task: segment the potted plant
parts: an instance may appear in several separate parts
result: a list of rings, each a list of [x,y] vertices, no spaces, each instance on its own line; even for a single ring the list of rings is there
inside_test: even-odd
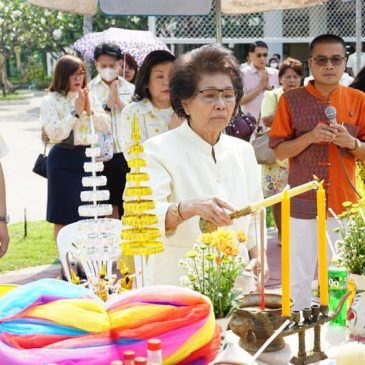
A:
[[[212,233],[201,234],[193,250],[187,253],[186,258],[180,261],[180,266],[186,274],[181,279],[182,285],[188,287],[209,297],[213,305],[214,311],[216,318],[228,318],[232,311],[239,306],[242,295],[242,289],[235,287],[235,282],[237,278],[243,271],[246,265],[245,261],[239,253],[239,244],[243,244],[246,240],[245,234],[240,230],[236,236],[233,231],[220,228]]]

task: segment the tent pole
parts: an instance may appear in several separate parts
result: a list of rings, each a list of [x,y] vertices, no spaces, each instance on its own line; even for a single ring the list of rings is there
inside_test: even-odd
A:
[[[222,44],[222,13],[221,4],[221,0],[216,0],[216,40],[218,44]]]
[[[361,35],[362,37],[361,14],[361,0],[356,0],[356,22],[355,20],[356,28],[356,60],[357,70],[359,71],[361,67],[361,62],[362,46],[361,39],[362,41]]]
[[[93,17],[84,15],[83,18],[83,34],[85,35],[92,32],[93,28]],[[92,64],[90,60],[87,60],[85,61],[88,78],[90,80],[91,80],[92,70]]]

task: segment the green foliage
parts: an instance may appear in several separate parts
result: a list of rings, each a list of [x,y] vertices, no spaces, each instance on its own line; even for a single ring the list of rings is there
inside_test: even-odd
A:
[[[228,316],[232,311],[238,307],[242,296],[242,291],[234,286],[236,279],[242,272],[245,266],[243,259],[238,253],[239,251],[235,241],[233,232],[219,228],[218,230],[212,233],[202,234],[199,239],[199,244],[194,245],[194,249],[187,254],[185,259],[181,260],[179,264],[187,276],[180,279],[183,285],[203,294],[210,298],[213,305],[216,318],[222,318]],[[244,242],[246,238],[243,232],[238,232],[237,237],[239,242]]]
[[[340,261],[352,274],[365,275],[365,204],[362,203],[358,204],[354,204],[350,202],[344,202],[343,204],[345,211],[339,217],[341,224],[337,230],[340,234],[341,239],[339,242],[339,247]]]
[[[17,223],[9,225],[10,242],[9,249],[5,256],[0,259],[0,272],[10,271],[28,267],[53,263],[58,259],[58,254],[56,244],[53,237],[53,225],[43,221],[36,221],[34,222],[28,222],[28,234],[26,238],[24,238],[24,234],[23,223]]]
[[[266,227],[275,227],[275,223],[273,215],[273,212],[271,207],[270,207],[266,209]]]
[[[363,161],[358,161],[357,168],[356,173],[357,171],[357,180],[356,187],[361,197],[363,197],[365,200],[365,162]]]
[[[12,71],[15,75],[15,80],[30,81],[34,80],[38,83],[38,87],[43,89],[49,85],[44,76],[45,60],[43,59],[37,61],[33,60],[34,55],[44,55],[48,52],[57,58],[62,55],[70,52],[69,46],[82,36],[83,32],[83,16],[75,14],[52,11],[44,8],[29,4],[23,0],[12,0],[10,1],[0,0],[0,80],[1,78],[1,72],[4,71],[3,65],[14,53],[14,47],[19,47],[21,51],[21,62],[26,65],[26,70],[15,70],[14,61],[13,59]],[[112,27],[118,27],[130,29],[147,29],[147,17],[125,16],[113,17],[104,14],[99,10],[96,16],[93,17],[93,31],[102,31]],[[28,62],[31,66],[27,66]]]

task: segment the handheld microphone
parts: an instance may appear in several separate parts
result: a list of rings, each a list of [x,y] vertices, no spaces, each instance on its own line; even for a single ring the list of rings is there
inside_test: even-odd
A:
[[[336,118],[337,112],[335,107],[331,106],[327,106],[324,112],[329,121],[330,124],[337,124],[337,120]]]

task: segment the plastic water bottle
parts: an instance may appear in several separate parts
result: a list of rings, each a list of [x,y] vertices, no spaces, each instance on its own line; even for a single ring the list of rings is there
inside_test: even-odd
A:
[[[150,365],[162,365],[162,353],[161,340],[157,339],[149,339],[147,343],[147,364]]]
[[[347,291],[347,272],[344,267],[340,266],[339,262],[337,258],[333,258],[331,261],[331,264],[328,271],[329,289],[329,312],[334,312],[336,309],[342,297]],[[347,302],[345,301],[342,308],[340,313],[335,319],[330,322],[332,325],[339,326],[346,326]]]

